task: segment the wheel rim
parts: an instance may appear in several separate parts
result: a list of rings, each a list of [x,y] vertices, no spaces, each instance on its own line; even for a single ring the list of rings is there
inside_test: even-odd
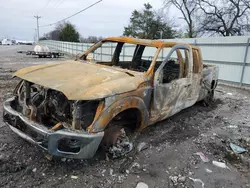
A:
[[[132,151],[133,147],[133,145],[128,136],[126,131],[126,128],[122,126],[113,126],[115,127],[111,127],[105,130],[105,135],[103,140],[102,143],[108,153],[114,158],[118,158],[123,156],[127,154]]]

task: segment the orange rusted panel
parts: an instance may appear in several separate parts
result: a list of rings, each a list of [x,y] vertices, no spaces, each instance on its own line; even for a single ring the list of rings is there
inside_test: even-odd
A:
[[[23,79],[40,85],[46,87],[54,89],[62,92],[70,100],[90,100],[103,98],[109,96],[134,90],[144,81],[143,77],[143,73],[127,70],[120,68],[114,68],[109,66],[101,65],[85,62],[85,63],[74,61],[68,61],[64,62],[42,65],[34,66],[22,69],[13,75]],[[123,72],[127,71],[136,76],[132,77],[129,75]]]
[[[150,125],[171,116],[185,108],[191,106],[196,102],[212,96],[218,77],[218,71],[216,67],[206,65],[203,69],[201,52],[199,48],[188,44],[155,40],[138,39],[126,37],[111,37],[103,40],[94,45],[75,61],[71,60],[58,62],[53,62],[30,67],[18,71],[13,75],[22,79],[12,98],[8,99],[4,104],[5,114],[5,121],[13,124],[12,129],[22,137],[43,147],[54,155],[81,158],[89,158],[94,155],[105,133],[106,129],[119,121],[121,126],[131,126],[132,130],[141,130]],[[92,53],[106,41],[118,42],[112,60],[108,62],[88,58],[89,53]],[[122,50],[123,43],[137,44],[132,61],[120,61],[119,56]],[[145,46],[158,48],[147,61],[142,58]],[[163,48],[172,48],[164,60],[160,61],[158,57]],[[41,135],[34,139],[26,132],[27,127]],[[24,128],[20,128],[16,120],[24,121]],[[13,108],[12,105],[18,105],[24,108]],[[171,55],[176,52],[177,58]],[[186,50],[183,54],[181,50]]]
[[[148,46],[160,48],[167,47],[172,47],[178,44],[188,45],[187,43],[175,42],[167,42],[159,40],[155,40],[141,39],[134,38],[128,37],[108,37],[110,38],[106,38],[102,41],[110,41],[121,42],[133,44],[136,44]],[[192,48],[199,49],[195,46],[192,46]],[[189,46],[191,46],[190,44]]]

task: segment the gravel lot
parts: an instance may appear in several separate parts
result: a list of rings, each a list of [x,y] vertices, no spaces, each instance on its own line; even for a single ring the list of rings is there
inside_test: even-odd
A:
[[[227,188],[250,187],[250,156],[249,152],[241,154],[234,154],[229,146],[230,142],[236,144],[250,151],[250,92],[245,90],[241,90],[223,86],[219,86],[216,91],[214,103],[207,108],[203,104],[199,103],[187,109],[168,119],[146,129],[136,135],[135,145],[145,141],[147,148],[139,152],[133,152],[121,159],[114,160],[105,158],[99,153],[92,160],[72,160],[52,158],[38,148],[26,142],[13,133],[2,121],[2,103],[11,93],[18,80],[11,79],[12,73],[20,68],[37,64],[41,64],[46,61],[58,61],[66,58],[54,59],[42,59],[15,53],[19,50],[32,50],[34,46],[0,46],[0,159],[0,187],[88,187],[97,188],[120,187],[125,188],[136,187],[139,181],[146,183],[150,188],[177,187],[193,187],[197,188],[202,187],[203,182],[205,188]],[[229,168],[221,168],[212,164],[212,160],[224,162]],[[196,152],[203,152],[210,162],[203,162]]]

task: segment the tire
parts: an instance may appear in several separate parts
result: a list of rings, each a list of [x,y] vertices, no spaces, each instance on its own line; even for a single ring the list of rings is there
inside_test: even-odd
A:
[[[214,99],[214,94],[216,86],[217,88],[217,83],[219,83],[215,80],[214,79],[211,83],[210,89],[208,90],[208,94],[207,95],[203,101],[204,101],[205,106],[210,106],[212,103]]]
[[[212,103],[214,99],[214,90],[210,90],[209,92],[208,90],[208,93],[206,97],[203,101],[204,101],[205,106],[210,106]]]
[[[104,137],[102,141],[102,145],[105,149],[106,151],[113,159],[122,157],[128,154],[128,153],[132,151],[133,147],[133,145],[128,135],[129,133],[126,128],[127,127],[116,125],[110,127],[105,130]]]

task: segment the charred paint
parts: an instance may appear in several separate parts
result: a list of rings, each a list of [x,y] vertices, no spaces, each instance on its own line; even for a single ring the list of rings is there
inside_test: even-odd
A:
[[[52,132],[57,134],[54,138],[50,139],[49,146],[51,153],[62,156],[56,149],[57,145],[50,140],[60,140],[65,133],[61,134],[62,130],[67,130],[66,136],[77,140],[77,134],[81,135],[82,142],[87,145],[81,145],[86,149],[91,150],[91,155],[95,152],[102,138],[104,130],[115,117],[126,110],[135,110],[140,118],[136,126],[136,130],[140,130],[148,126],[175,114],[183,109],[193,105],[197,101],[205,99],[208,95],[213,90],[212,83],[216,86],[218,75],[218,69],[213,66],[203,66],[201,52],[199,48],[188,44],[129,38],[127,37],[114,37],[107,38],[94,45],[75,61],[66,61],[55,63],[56,62],[26,68],[18,71],[14,75],[24,80],[26,92],[23,98],[22,93],[22,82],[18,85],[15,94],[17,98],[12,100],[13,103],[20,103],[23,107],[23,115],[29,116],[30,125],[33,129],[37,125],[42,127],[41,131],[47,130],[49,135]],[[106,41],[143,45],[158,48],[147,71],[140,72],[106,64],[100,64],[89,62],[83,59],[86,55],[99,47]],[[169,48],[176,51],[179,67],[176,78],[168,82],[163,82],[163,69],[166,64],[170,63],[170,54],[161,62],[160,66],[156,68],[157,59],[160,53],[163,48]],[[47,110],[53,114],[53,124],[48,127],[38,124],[42,122],[40,119],[45,116],[49,119]],[[32,102],[29,88],[33,83],[41,93],[32,93],[38,98]],[[10,109],[9,101],[6,106],[6,110],[16,115],[15,109]],[[91,140],[95,139],[98,141],[91,145],[86,140]],[[88,123],[83,123],[81,117],[86,117]],[[180,50],[186,50],[184,59]],[[81,156],[90,156],[81,150]],[[42,109],[41,105],[46,105],[50,104]]]

